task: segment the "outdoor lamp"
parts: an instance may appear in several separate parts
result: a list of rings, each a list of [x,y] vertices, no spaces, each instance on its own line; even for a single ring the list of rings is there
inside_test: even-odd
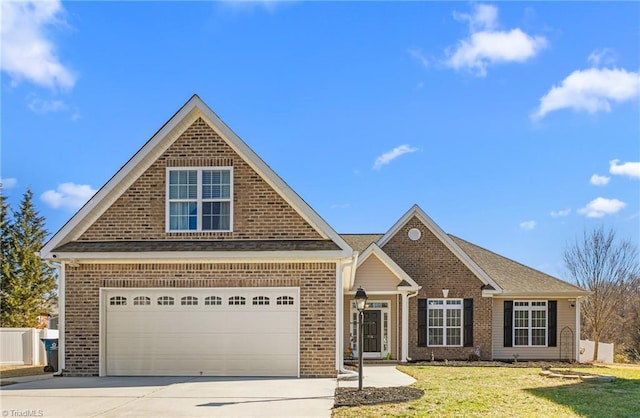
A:
[[[367,297],[366,293],[362,287],[359,287],[355,295],[356,306],[359,312],[359,330],[358,349],[359,371],[358,390],[362,390],[363,374],[363,345],[364,323],[364,311],[366,308]]]

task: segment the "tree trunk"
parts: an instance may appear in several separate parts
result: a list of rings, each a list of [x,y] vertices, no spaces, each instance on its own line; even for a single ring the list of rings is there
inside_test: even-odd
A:
[[[594,346],[593,357],[592,361],[596,362],[598,360],[599,344],[600,336],[599,334],[595,334],[594,337]]]

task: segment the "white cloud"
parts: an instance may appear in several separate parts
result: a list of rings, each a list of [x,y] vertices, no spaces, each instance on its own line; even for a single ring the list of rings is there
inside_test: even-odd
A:
[[[49,190],[44,192],[41,196],[41,200],[50,206],[55,209],[60,208],[75,210],[81,207],[95,194],[96,190],[89,185],[81,185],[70,182],[60,184],[56,190]]]
[[[602,176],[595,174],[593,174],[590,179],[590,184],[599,186],[602,185],[606,185],[610,182],[610,177],[606,176]]]
[[[412,153],[418,151],[418,149],[405,144],[397,147],[390,151],[383,154],[376,158],[373,168],[375,170],[380,170],[383,166],[388,164],[395,159],[403,155],[408,153]]]
[[[550,212],[550,216],[554,218],[562,217],[566,217],[567,216],[571,213],[571,209],[569,208],[565,209],[556,211],[552,211]]]
[[[475,5],[474,15],[460,14],[453,14],[456,19],[469,21],[471,34],[469,38],[460,41],[453,51],[447,51],[448,58],[446,64],[455,69],[468,69],[474,72],[479,76],[486,76],[487,68],[490,64],[513,62],[523,62],[536,55],[547,46],[547,40],[541,36],[530,36],[518,28],[507,31],[496,31],[498,10],[495,6],[483,5]]]
[[[615,63],[616,59],[615,57],[615,53],[612,49],[608,48],[598,49],[593,51],[589,56],[587,60],[592,66],[597,67],[601,64],[607,65],[611,65]]]
[[[15,187],[17,183],[17,179],[15,178],[0,178],[0,184],[3,190],[4,189],[9,189]]]
[[[64,13],[61,2],[57,0],[50,1],[2,1],[0,5],[2,17],[1,32],[1,47],[0,68],[10,76],[14,85],[24,79],[41,86],[52,88],[70,88],[74,86],[76,77],[59,60],[55,52],[55,46],[51,40],[47,39],[43,29],[47,26],[65,24],[61,17]]]
[[[519,225],[522,230],[529,231],[533,230],[536,226],[536,222],[532,220],[528,221],[525,221],[520,223]]]
[[[626,207],[626,203],[617,199],[610,199],[599,197],[590,202],[584,207],[578,210],[577,212],[590,218],[600,218],[609,215],[614,214]]]
[[[609,173],[616,175],[623,175],[631,177],[640,178],[640,162],[627,162],[622,164],[618,164],[620,160],[616,159],[611,161],[610,162],[610,168]]]
[[[423,54],[419,49],[415,48],[411,48],[407,51],[411,56],[412,57],[420,62],[421,62],[424,67],[429,67],[430,65],[430,59]]]
[[[591,114],[601,111],[610,112],[612,102],[623,102],[637,98],[640,94],[640,72],[629,72],[623,69],[607,69],[591,68],[586,70],[579,70],[575,71],[563,80],[560,86],[553,86],[549,92],[541,98],[539,107],[532,116],[533,119],[540,119],[552,111],[568,108],[578,111],[586,111]]]
[[[64,102],[60,100],[47,100],[35,98],[28,104],[28,108],[34,112],[40,114],[44,114],[48,113],[64,111],[68,110],[68,106]]]

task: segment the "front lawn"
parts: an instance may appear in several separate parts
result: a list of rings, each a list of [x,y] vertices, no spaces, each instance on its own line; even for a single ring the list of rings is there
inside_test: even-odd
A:
[[[585,373],[616,376],[614,382],[582,382],[574,380],[543,377],[538,374],[542,369],[535,367],[463,367],[441,366],[398,366],[400,370],[418,379],[413,387],[424,390],[424,394],[420,399],[409,402],[368,406],[335,408],[333,418],[350,417],[407,416],[416,417],[428,416],[491,417],[517,416],[522,417],[640,417],[640,367],[604,367],[582,368],[575,370]]]

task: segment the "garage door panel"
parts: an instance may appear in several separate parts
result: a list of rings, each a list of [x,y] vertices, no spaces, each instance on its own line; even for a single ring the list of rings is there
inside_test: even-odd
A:
[[[106,370],[108,375],[190,375],[221,376],[298,376],[299,342],[299,331],[298,288],[244,289],[139,289],[109,290],[105,291],[106,313]],[[157,299],[163,297],[171,297],[178,304],[185,295],[198,305],[157,305]],[[216,294],[221,300],[222,305],[204,305],[205,297]],[[246,305],[228,305],[231,296],[244,296]],[[288,296],[294,303],[290,305],[277,305],[277,296]],[[149,305],[138,306],[133,305],[134,297],[149,298]],[[269,300],[269,305],[252,305],[255,295],[261,296],[261,301]],[[118,305],[110,303],[114,296],[118,296]]]

